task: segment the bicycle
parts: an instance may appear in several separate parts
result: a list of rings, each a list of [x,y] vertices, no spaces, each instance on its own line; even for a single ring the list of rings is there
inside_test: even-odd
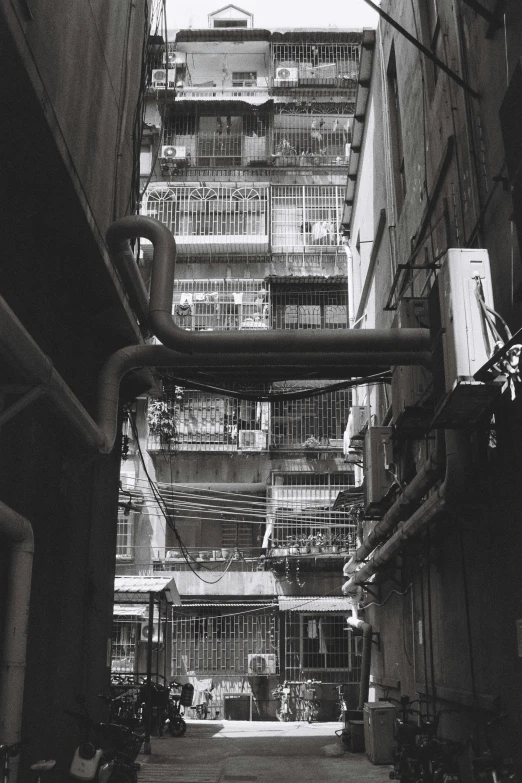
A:
[[[438,731],[441,715],[461,711],[450,709],[440,710],[432,716],[423,716],[420,710],[413,707],[420,700],[410,701],[409,696],[402,696],[400,700],[388,699],[400,706],[400,714],[394,719],[394,733],[397,745],[393,755],[394,767],[389,778],[399,780],[403,783],[461,783],[459,759],[465,747],[462,743],[438,737]],[[418,723],[411,718],[417,716]]]
[[[494,752],[491,734],[491,728],[497,724],[504,722],[507,719],[508,715],[503,713],[492,718],[486,723],[485,730],[486,749],[482,755],[476,756],[472,759],[472,769],[475,783],[519,783],[520,777],[512,758],[505,758],[501,755]]]
[[[10,772],[10,759],[19,755],[21,748],[21,743],[16,743],[14,744],[0,744],[1,775],[1,783],[8,783]]]

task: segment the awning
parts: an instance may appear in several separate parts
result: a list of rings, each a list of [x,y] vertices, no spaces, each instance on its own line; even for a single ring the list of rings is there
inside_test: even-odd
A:
[[[146,604],[114,604],[113,613],[114,617],[131,617],[142,618],[146,615],[148,608]]]
[[[278,597],[280,611],[296,611],[310,613],[337,612],[351,612],[353,604],[352,599],[345,597],[294,597],[280,596]]]
[[[164,596],[168,603],[180,605],[181,601],[174,578],[170,576],[157,575],[157,576],[142,575],[138,576],[133,575],[115,576],[115,597],[120,601],[133,601],[135,604],[141,602],[146,603],[150,594],[160,597]]]

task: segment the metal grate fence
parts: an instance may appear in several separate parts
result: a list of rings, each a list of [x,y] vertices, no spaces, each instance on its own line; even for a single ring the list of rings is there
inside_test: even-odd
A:
[[[356,526],[347,512],[332,510],[335,501],[340,492],[354,485],[354,473],[344,473],[300,473],[272,474],[272,485],[269,489],[267,516],[273,547],[297,547],[301,553],[306,553],[313,546],[323,551],[328,547],[335,547],[344,551],[351,551],[355,546]]]
[[[321,44],[305,43],[273,43],[272,48],[274,78],[273,79],[273,88],[306,87],[340,87],[354,93],[358,74],[360,49],[359,45],[353,44],[325,43]]]
[[[289,680],[305,680],[312,679],[335,683],[359,683],[361,674],[361,655],[359,639],[349,632],[346,625],[345,615],[331,613],[317,614],[305,612],[287,611],[285,615],[284,627],[286,644],[285,657],[285,677]]]
[[[269,660],[265,657],[266,667],[273,666],[276,674],[278,670],[279,628],[278,616],[274,608],[250,609],[244,606],[241,611],[223,604],[191,617],[181,617],[174,615],[173,632],[173,676],[192,670],[196,675],[213,674],[246,675],[254,672],[249,670],[249,656],[272,656]],[[250,657],[250,670],[254,665]]]

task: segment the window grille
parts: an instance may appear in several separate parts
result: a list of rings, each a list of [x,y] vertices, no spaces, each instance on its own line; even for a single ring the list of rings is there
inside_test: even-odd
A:
[[[267,329],[269,322],[269,304],[267,287],[262,279],[192,279],[175,281],[173,300],[175,321],[181,327],[194,330],[232,330]]]
[[[172,412],[173,428],[169,428],[169,434],[167,439],[156,433],[149,436],[148,448],[152,450],[168,447],[173,450],[235,451],[240,450],[260,451],[267,449],[268,419],[268,403],[236,399],[188,389],[184,389],[176,396],[169,392],[164,398]]]
[[[270,447],[283,447],[301,450],[333,447],[342,450],[343,434],[347,423],[350,406],[350,390],[339,390],[308,398],[293,400],[279,400],[272,403],[270,422]],[[298,386],[292,384],[292,391],[311,388],[305,384]]]
[[[311,679],[335,683],[359,683],[361,674],[361,649],[360,638],[353,635],[347,628],[345,616],[331,612],[322,614],[288,611],[285,615],[285,676],[287,680],[297,681]]]
[[[257,86],[257,72],[232,72],[232,82],[233,86],[240,87],[245,86],[243,87]]]
[[[337,87],[344,88],[355,94],[359,63],[360,49],[359,45],[329,43],[323,44],[301,43],[274,43],[272,49],[273,54],[274,88],[288,86],[288,75],[286,71],[292,69],[290,75],[296,86],[303,87]],[[277,70],[286,69],[282,72]]]
[[[222,523],[222,546],[235,548],[248,549],[253,547],[253,524],[229,523]]]
[[[274,285],[271,291],[272,313],[272,328],[279,329],[301,329],[318,328],[325,329],[348,328],[348,302],[346,285],[337,289],[332,287],[304,290],[280,290]]]
[[[185,148],[185,158],[176,166],[187,167],[194,166],[216,168],[247,166],[251,161],[266,160],[268,152],[267,143],[267,135],[268,121],[266,117],[252,114],[245,115],[201,116],[197,118],[193,115],[187,116],[173,115],[167,120],[164,133],[164,145],[172,145]],[[239,74],[245,76],[249,74]]]
[[[131,512],[126,516],[124,512],[118,513],[117,528],[116,553],[116,557],[118,561],[125,560],[132,560],[134,551],[134,539],[135,513]]]
[[[340,226],[342,217],[343,192],[341,187],[335,186],[272,186],[272,245],[276,252],[285,249],[292,252],[298,252],[302,247],[334,246],[341,244]]]
[[[136,666],[137,634],[137,621],[131,622],[127,619],[115,617],[113,620],[113,628],[111,652],[111,673],[134,673]]]
[[[288,546],[294,543],[301,544],[315,537],[322,536],[324,545],[336,544],[344,548],[354,549],[356,526],[346,511],[333,511],[332,508],[339,493],[354,484],[354,473],[346,473],[305,474],[301,473],[285,474],[274,474],[269,492],[267,520],[272,526],[272,541],[274,546]]]
[[[262,609],[247,613],[243,607],[243,613],[224,603],[196,616],[188,617],[174,617],[173,630],[173,675],[180,674],[189,670],[198,675],[226,674],[244,676],[248,674],[248,656],[252,654],[279,654],[279,628],[278,615],[271,609]]]
[[[352,136],[352,118],[348,116],[330,115],[319,115],[315,113],[310,115],[298,114],[280,114],[274,116],[273,146],[272,150],[276,165],[291,166],[298,166],[336,164],[346,163],[349,155]]]
[[[154,217],[166,224],[175,235],[179,252],[185,249],[230,249],[242,250],[248,247],[260,249],[267,247],[268,239],[267,216],[267,185],[252,186],[247,184],[240,187],[230,184],[225,185],[217,184],[211,187],[205,186],[189,186],[153,187],[148,191],[144,210],[147,215]]]

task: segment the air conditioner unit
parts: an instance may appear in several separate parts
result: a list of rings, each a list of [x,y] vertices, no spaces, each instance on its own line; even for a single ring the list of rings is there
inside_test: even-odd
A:
[[[163,642],[163,628],[160,629],[158,622],[154,622],[153,627],[153,635],[152,639],[153,643]],[[148,620],[144,620],[141,624],[140,640],[146,642],[149,640],[149,625]]]
[[[276,674],[276,654],[248,654],[248,674],[255,675],[261,675]]]
[[[367,406],[357,405],[353,405],[350,410],[347,425],[347,433],[348,445],[352,447],[362,446],[364,438],[363,430],[368,420],[368,411]]]
[[[387,469],[392,461],[391,427],[375,426],[377,427],[369,427],[365,434],[363,458],[364,468],[364,496],[365,516],[382,517],[388,506],[386,497],[393,482],[393,474]]]
[[[490,358],[494,350],[495,341],[485,321],[483,309],[477,296],[477,289],[481,293],[486,307],[494,309],[489,257],[486,249],[449,249],[443,258],[438,276],[438,289],[441,323],[443,366],[443,396],[437,406],[433,422],[440,426],[457,428],[475,423],[484,413],[500,389],[499,383],[475,381],[474,376]]]
[[[168,86],[169,89],[173,89],[175,85],[175,69],[167,69],[153,69],[151,77],[151,83],[153,88],[163,89]],[[167,73],[168,75],[168,85],[167,82]]]
[[[186,153],[186,146],[178,146],[168,145],[162,147],[161,154],[161,159],[169,161],[185,160],[187,156]]]
[[[298,84],[298,67],[287,67],[281,66],[276,68],[274,82],[274,86],[292,86]]]

